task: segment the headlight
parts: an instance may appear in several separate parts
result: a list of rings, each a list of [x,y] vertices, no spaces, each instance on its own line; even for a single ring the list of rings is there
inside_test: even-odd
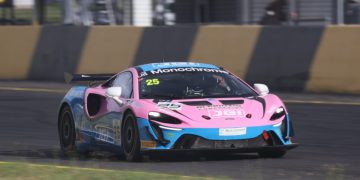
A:
[[[157,112],[149,112],[148,115],[149,120],[152,120],[164,123],[175,124],[181,124],[181,121],[175,118],[168,115]]]
[[[280,107],[276,109],[274,113],[271,117],[270,120],[276,120],[285,115],[285,109],[282,107]]]
[[[162,115],[158,112],[149,112],[148,116],[149,114],[149,117],[157,118],[161,116]]]

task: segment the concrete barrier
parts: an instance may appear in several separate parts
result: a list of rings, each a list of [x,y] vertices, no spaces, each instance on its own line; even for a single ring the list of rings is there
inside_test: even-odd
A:
[[[360,26],[329,26],[324,32],[320,43],[317,49],[310,71],[310,77],[306,87],[306,91],[319,92],[335,92],[356,93],[360,93]]]
[[[40,28],[36,27],[20,27],[22,28],[11,26],[7,26],[5,27],[0,27],[0,79],[27,79],[27,76],[29,69],[32,65],[31,61],[32,59],[32,55],[34,51],[38,37]]]
[[[235,73],[250,83],[261,82],[268,84],[271,89],[296,91],[319,92],[360,93],[360,50],[360,26],[297,27],[279,27],[243,26],[226,25],[218,26],[182,26],[160,27],[108,27],[104,26],[88,27],[62,26],[26,27],[0,27],[0,79],[7,80],[37,80],[62,81],[64,71],[75,73],[113,73],[133,65],[153,62],[170,61],[185,61],[189,60],[217,64]]]
[[[82,53],[79,64],[74,72],[81,73],[112,73],[117,72],[130,66],[133,64],[134,58],[141,39],[141,35],[143,34],[143,28],[135,27],[128,27],[116,28],[105,26],[103,27],[91,28],[88,34]]]

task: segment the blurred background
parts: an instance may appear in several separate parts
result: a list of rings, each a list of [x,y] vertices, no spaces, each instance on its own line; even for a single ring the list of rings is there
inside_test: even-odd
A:
[[[0,0],[0,161],[24,160],[25,161],[75,165],[83,167],[96,167],[172,173],[176,174],[216,176],[239,179],[360,179],[359,163],[360,158],[360,144],[354,140],[358,135],[360,127],[359,119],[360,113],[360,0]],[[87,161],[79,160],[65,160],[59,157],[57,126],[57,111],[59,103],[71,85],[64,84],[64,72],[80,74],[94,74],[115,73],[135,65],[164,61],[194,61],[219,65],[235,74],[250,84],[263,83],[269,86],[271,92],[279,93],[289,109],[296,131],[296,141],[302,145],[293,151],[284,159],[254,159],[258,156],[214,157],[207,160],[179,160],[183,163],[165,162],[128,163],[91,159]]]
[[[242,24],[285,25],[289,26],[304,25],[354,24],[360,24],[360,0],[0,0],[0,25],[55,24],[82,25],[84,26],[97,25],[123,25],[146,26],[165,26],[180,24]]]

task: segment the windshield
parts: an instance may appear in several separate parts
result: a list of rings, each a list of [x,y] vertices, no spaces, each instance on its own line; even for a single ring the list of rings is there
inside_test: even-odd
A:
[[[256,96],[255,92],[246,85],[236,77],[232,75],[225,71],[220,71],[216,72],[175,72],[159,74],[154,74],[139,78],[139,94],[141,99],[179,99],[202,98],[212,98],[235,97],[243,97]]]

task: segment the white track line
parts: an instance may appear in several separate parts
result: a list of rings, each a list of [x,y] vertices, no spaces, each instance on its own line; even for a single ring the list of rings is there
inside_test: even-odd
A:
[[[51,89],[35,88],[26,88],[10,87],[0,87],[0,90],[17,91],[22,91],[39,92],[43,92],[60,93],[65,93],[68,91],[64,89]]]

